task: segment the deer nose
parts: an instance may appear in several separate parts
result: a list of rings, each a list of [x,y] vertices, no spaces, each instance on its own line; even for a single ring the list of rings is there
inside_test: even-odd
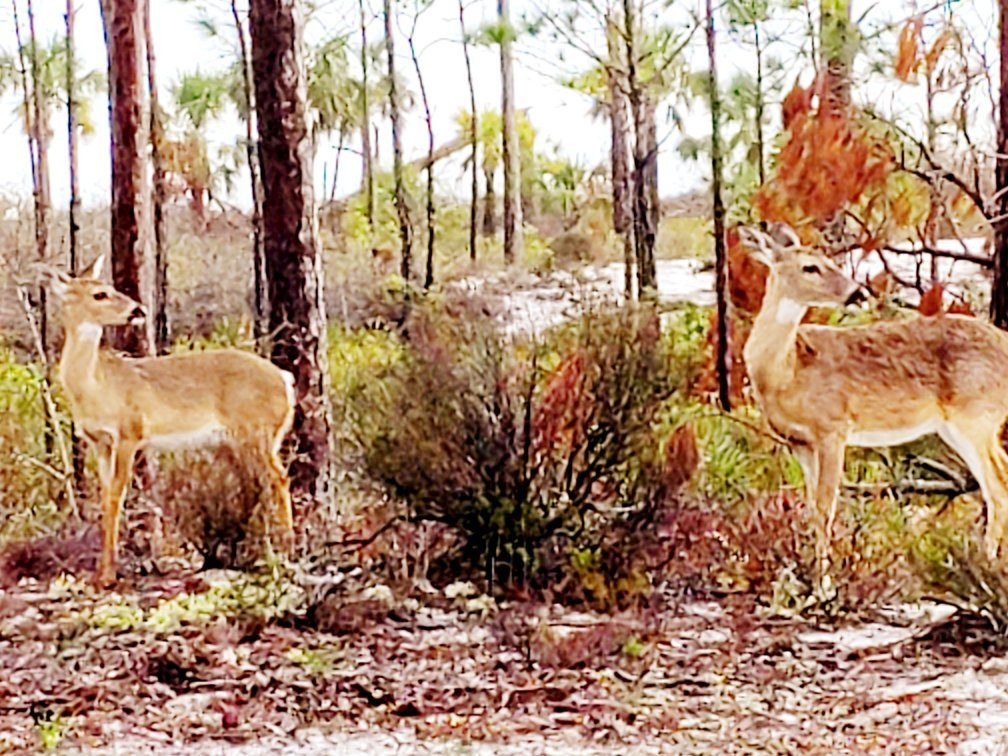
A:
[[[864,286],[859,285],[853,290],[844,303],[846,305],[852,305],[860,303],[867,300],[870,293]]]
[[[146,315],[145,311],[143,307],[137,304],[130,313],[129,317],[130,321],[141,321],[145,319]]]

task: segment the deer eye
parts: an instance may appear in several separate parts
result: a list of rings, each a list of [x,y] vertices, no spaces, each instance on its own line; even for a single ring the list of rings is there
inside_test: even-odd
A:
[[[821,271],[818,265],[812,264],[807,264],[802,267],[802,272],[812,274],[821,275]]]
[[[105,292],[98,292],[93,295],[93,299],[99,301],[108,299],[108,294]]]

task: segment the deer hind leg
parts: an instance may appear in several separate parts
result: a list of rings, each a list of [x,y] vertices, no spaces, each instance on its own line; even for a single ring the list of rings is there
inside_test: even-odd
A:
[[[103,546],[97,579],[100,584],[109,585],[115,581],[118,552],[119,522],[123,499],[131,479],[133,465],[138,445],[132,441],[121,440],[117,443],[111,443],[104,446],[99,453],[99,471],[102,487],[102,516]]]
[[[1000,445],[1000,421],[996,424],[969,425],[965,423],[949,424],[939,429],[939,436],[964,460],[980,487],[985,506],[987,521],[984,538],[984,549],[987,559],[993,562],[997,560],[999,548],[1004,539],[1008,520],[1008,456]]]
[[[292,509],[290,490],[290,481],[279,455],[280,447],[283,436],[277,437],[267,437],[261,447],[261,455],[264,461],[269,484],[271,500],[275,514],[274,521],[281,532],[281,539],[287,548],[292,548],[294,539]]]

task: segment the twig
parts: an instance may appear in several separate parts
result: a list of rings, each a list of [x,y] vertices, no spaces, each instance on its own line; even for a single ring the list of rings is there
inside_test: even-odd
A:
[[[65,438],[62,432],[56,406],[52,396],[48,375],[48,366],[38,325],[25,288],[19,285],[16,290],[22,309],[31,331],[35,349],[42,363],[41,391],[45,408],[53,433],[63,470],[63,480],[72,515],[77,519],[81,515],[77,505],[72,464]]]

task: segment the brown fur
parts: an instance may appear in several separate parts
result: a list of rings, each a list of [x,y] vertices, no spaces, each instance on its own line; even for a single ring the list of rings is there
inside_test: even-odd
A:
[[[232,349],[158,357],[130,359],[99,347],[102,326],[126,324],[143,313],[137,303],[96,278],[101,258],[76,280],[54,272],[50,286],[60,301],[60,319],[66,334],[59,370],[75,423],[96,449],[102,493],[103,550],[98,579],[105,584],[115,579],[118,544],[118,523],[122,500],[129,485],[136,453],[149,445],[194,443],[205,435],[221,435],[258,453],[264,464],[277,510],[276,520],[288,542],[292,536],[292,519],[288,477],[278,455],[282,440],[291,427],[293,416],[292,376],[258,356]]]
[[[770,424],[791,442],[804,470],[807,497],[817,512],[817,554],[822,570],[828,562],[828,548],[846,445],[881,446],[906,442],[928,433],[936,433],[964,459],[981,486],[987,508],[985,550],[989,559],[996,558],[1008,524],[1008,460],[999,438],[1008,410],[1008,335],[988,323],[969,317],[943,314],[846,328],[800,324],[809,307],[843,303],[858,287],[828,259],[800,247],[783,247],[759,232],[749,231],[750,244],[761,249],[761,259],[770,266],[766,295],[745,348],[746,363],[757,398]]]

